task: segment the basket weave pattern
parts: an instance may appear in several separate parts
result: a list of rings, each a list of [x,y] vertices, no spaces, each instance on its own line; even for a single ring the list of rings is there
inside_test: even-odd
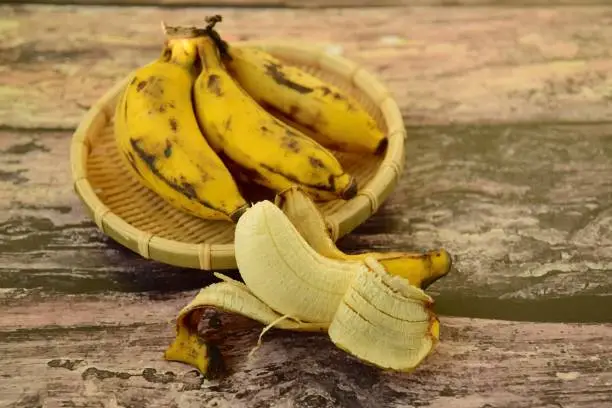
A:
[[[71,150],[72,171],[76,191],[86,205],[98,227],[113,239],[144,257],[175,265],[206,270],[236,268],[233,247],[234,225],[226,221],[203,220],[176,209],[139,183],[125,167],[114,142],[113,121],[115,105],[127,78],[112,89],[91,108],[74,135]],[[360,189],[358,195],[350,201],[337,200],[319,204],[334,238],[344,235],[360,224],[376,211],[394,187],[401,173],[404,160],[404,125],[398,107],[385,88],[364,69],[346,59],[325,54],[320,49],[278,44],[273,45],[257,44],[284,61],[295,65],[336,85],[353,96],[372,115],[389,138],[389,145],[384,155],[377,156],[334,152],[347,172],[355,176]]]

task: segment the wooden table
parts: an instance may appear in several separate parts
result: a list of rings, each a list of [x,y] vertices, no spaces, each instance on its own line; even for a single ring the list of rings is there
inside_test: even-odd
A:
[[[102,6],[0,5],[0,371],[0,407],[523,407],[604,407],[612,401],[612,6],[583,1],[386,1],[387,7],[316,8],[318,1],[268,1],[266,7],[246,8],[256,1],[235,1],[233,8],[120,7],[93,0]],[[68,148],[72,132],[90,105],[129,71],[157,56],[161,44],[160,20],[175,24],[202,24],[206,15],[219,12],[224,15],[223,34],[239,39],[290,37],[318,42],[365,65],[384,80],[399,101],[408,126],[407,165],[400,184],[378,213],[338,244],[343,250],[446,248],[454,254],[454,270],[429,288],[442,322],[440,347],[411,375],[385,373],[347,356],[322,335],[268,331],[262,346],[250,359],[246,357],[262,328],[254,323],[230,335],[222,350],[232,371],[225,379],[208,381],[186,365],[164,361],[161,355],[174,336],[174,317],[201,287],[215,280],[209,273],[175,268],[142,259],[100,234],[72,189]],[[364,6],[366,2],[337,1],[342,5]]]

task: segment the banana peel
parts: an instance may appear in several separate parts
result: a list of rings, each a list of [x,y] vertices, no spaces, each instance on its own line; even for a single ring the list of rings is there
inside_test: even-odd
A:
[[[176,337],[164,353],[165,360],[184,363],[194,367],[208,378],[215,378],[223,375],[226,371],[225,363],[217,346],[210,341],[205,341],[200,334],[198,327],[200,321],[205,310],[211,308],[224,312],[240,314],[267,326],[260,335],[258,346],[261,341],[261,336],[272,326],[281,329],[297,331],[322,332],[327,330],[329,324],[319,324],[307,323],[283,317],[253,295],[247,287],[242,283],[222,274],[214,273],[222,281],[205,287],[179,312],[176,323]]]

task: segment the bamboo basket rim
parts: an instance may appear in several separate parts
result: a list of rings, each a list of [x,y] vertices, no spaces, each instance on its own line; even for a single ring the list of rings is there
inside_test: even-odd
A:
[[[385,85],[362,66],[342,56],[326,52],[326,44],[307,45],[297,44],[291,40],[262,40],[237,41],[232,45],[237,47],[250,46],[261,47],[283,59],[282,52],[289,52],[294,62],[310,65],[322,71],[328,71],[342,78],[367,95],[381,112],[387,130],[388,146],[372,178],[361,186],[356,196],[344,202],[336,212],[325,216],[325,220],[334,241],[349,233],[375,213],[395,187],[402,173],[404,164],[404,141],[406,137],[405,125],[398,105]],[[199,244],[166,239],[135,227],[110,210],[95,192],[87,177],[87,162],[91,148],[89,137],[90,130],[96,121],[103,120],[105,125],[113,118],[114,106],[108,107],[127,83],[132,71],[109,89],[87,111],[73,134],[70,146],[71,171],[74,190],[89,212],[101,232],[143,257],[171,265],[206,270],[236,269],[233,244]]]

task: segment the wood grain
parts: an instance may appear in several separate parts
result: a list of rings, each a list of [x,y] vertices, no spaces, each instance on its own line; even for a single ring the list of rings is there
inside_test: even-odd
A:
[[[379,211],[353,233],[339,241],[339,246],[348,252],[368,250],[415,250],[442,246],[454,255],[454,268],[448,276],[431,287],[440,312],[448,315],[525,320],[611,322],[611,298],[612,243],[608,232],[612,223],[612,183],[607,175],[612,172],[612,124],[548,125],[451,126],[426,126],[409,128],[406,169],[398,187]],[[98,231],[72,189],[69,166],[69,133],[58,131],[0,132],[0,287],[22,290],[67,293],[138,292],[164,289],[170,291],[198,288],[214,280],[209,273],[170,267],[156,262],[148,261],[118,245]]]
[[[394,93],[409,125],[432,124],[533,121],[583,121],[611,119],[612,7],[567,7],[555,8],[453,7],[419,7],[331,10],[247,9],[228,8],[221,11],[225,19],[219,30],[229,39],[289,38],[322,44],[331,52],[339,52],[365,66],[380,77]],[[157,57],[162,39],[159,21],[175,24],[202,24],[205,16],[221,10],[213,8],[165,9],[142,7],[104,7],[4,6],[0,7],[0,31],[3,41],[0,51],[0,107],[0,126],[12,128],[50,128],[73,129],[86,111],[108,88],[134,68]],[[58,25],[57,21],[71,21],[70,25]]]
[[[255,407],[381,407],[404,406],[459,407],[509,406],[568,407],[602,407],[612,402],[612,325],[571,325],[548,323],[517,323],[461,318],[441,318],[441,346],[411,375],[384,372],[360,362],[335,347],[324,334],[305,334],[274,330],[266,334],[262,345],[250,359],[246,356],[256,342],[262,326],[230,315],[222,315],[223,333],[219,346],[227,364],[226,376],[209,380],[201,377],[189,366],[162,360],[163,351],[174,335],[172,323],[176,309],[187,303],[195,292],[191,291],[178,296],[161,298],[112,295],[89,298],[83,296],[42,300],[39,304],[17,299],[4,308],[0,321],[0,353],[5,364],[0,365],[0,405],[8,407],[110,407]],[[57,316],[69,306],[74,312]]]

